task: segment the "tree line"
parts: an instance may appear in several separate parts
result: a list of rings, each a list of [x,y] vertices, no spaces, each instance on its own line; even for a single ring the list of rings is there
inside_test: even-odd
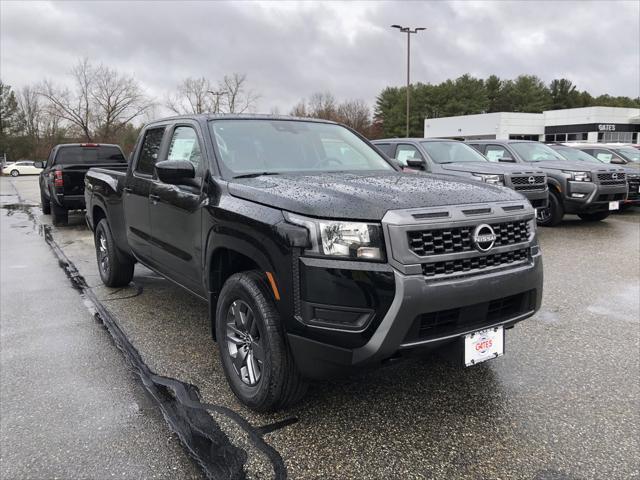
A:
[[[495,112],[517,112],[538,113],[548,110],[595,106],[640,107],[640,98],[632,98],[621,96],[602,95],[595,97],[586,91],[581,91],[569,80],[564,78],[552,80],[548,85],[535,75],[521,75],[514,79],[502,79],[495,75],[482,79],[466,74],[454,80],[447,80],[438,84],[415,83],[410,86],[410,136],[420,137],[424,135],[424,119]],[[377,97],[374,111],[373,130],[375,134],[385,138],[402,136],[406,135],[406,87],[387,87]]]
[[[260,95],[249,88],[246,74],[232,73],[215,82],[204,77],[183,79],[164,99],[152,98],[133,76],[101,64],[96,66],[87,59],[80,59],[70,71],[68,84],[61,86],[47,80],[15,89],[0,80],[0,154],[6,153],[8,160],[27,159],[44,159],[53,145],[66,142],[118,143],[128,152],[135,143],[141,123],[155,118],[160,106],[176,114],[227,113],[243,113],[253,111]],[[461,115],[506,111],[538,113],[544,110],[597,106],[640,107],[640,98],[619,97],[607,95],[593,96],[588,91],[581,91],[568,79],[556,79],[547,84],[534,75],[521,75],[514,79],[501,79],[493,74],[484,80],[466,74],[454,80],[447,80],[438,84],[416,83],[411,85],[410,136],[422,136],[424,119]],[[406,87],[387,87],[377,96],[373,113],[363,99],[338,100],[331,92],[315,92],[307,99],[303,98],[289,111],[289,115],[327,119],[345,124],[369,138],[396,137],[405,135]],[[279,114],[277,108],[270,113]]]

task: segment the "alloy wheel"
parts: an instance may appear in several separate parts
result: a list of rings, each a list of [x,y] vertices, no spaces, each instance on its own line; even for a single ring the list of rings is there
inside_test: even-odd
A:
[[[543,208],[537,209],[537,221],[543,223],[549,220],[551,216],[551,209],[552,208],[548,207],[547,208]]]
[[[264,362],[264,350],[256,319],[251,307],[245,302],[241,300],[235,300],[230,306],[227,314],[226,325],[226,337],[227,347],[235,372],[246,385],[251,386],[257,385],[261,379]]]
[[[108,276],[109,272],[109,255],[107,247],[107,242],[103,232],[99,230],[98,235],[98,240],[97,244],[98,248],[98,261],[101,269],[104,275]]]

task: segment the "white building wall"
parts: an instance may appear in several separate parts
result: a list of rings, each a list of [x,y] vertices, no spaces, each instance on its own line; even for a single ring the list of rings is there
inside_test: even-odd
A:
[[[584,124],[623,124],[632,123],[640,117],[640,109],[634,108],[608,107],[599,107],[588,107],[547,111],[543,112],[545,126],[554,126]]]
[[[494,113],[425,119],[424,126],[424,138],[460,137],[478,139],[482,138],[495,139],[509,139],[509,135],[544,135],[544,118],[542,114],[507,112],[498,112]]]

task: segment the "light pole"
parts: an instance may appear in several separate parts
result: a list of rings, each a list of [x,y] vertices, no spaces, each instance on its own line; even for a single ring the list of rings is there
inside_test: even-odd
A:
[[[407,34],[407,74],[406,97],[406,137],[409,138],[409,123],[410,101],[410,34],[416,34],[420,31],[427,29],[424,27],[420,27],[412,28],[394,24],[390,27],[399,29],[402,32]]]

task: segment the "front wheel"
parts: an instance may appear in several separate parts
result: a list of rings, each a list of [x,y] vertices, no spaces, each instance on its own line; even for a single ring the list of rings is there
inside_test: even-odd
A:
[[[257,411],[271,411],[291,405],[302,398],[306,390],[306,384],[300,376],[285,340],[280,318],[262,274],[256,271],[249,271],[232,275],[225,283],[221,291],[217,305],[215,323],[220,358],[228,383],[237,398],[250,408]]]
[[[561,223],[564,215],[564,209],[561,201],[557,194],[550,192],[548,206],[549,207],[537,210],[537,224],[544,227],[554,227]]]
[[[132,259],[126,257],[118,251],[107,221],[104,217],[98,224],[96,228],[94,237],[97,261],[100,276],[104,284],[109,287],[122,287],[128,285],[131,281],[133,276],[135,263]]]
[[[587,213],[582,214],[578,214],[578,217],[587,222],[592,222],[601,221],[605,219],[610,215],[610,211],[603,211],[601,212],[592,213],[586,214]]]
[[[15,170],[11,170],[10,175],[13,177],[18,177],[19,175],[19,171],[14,169]]]

